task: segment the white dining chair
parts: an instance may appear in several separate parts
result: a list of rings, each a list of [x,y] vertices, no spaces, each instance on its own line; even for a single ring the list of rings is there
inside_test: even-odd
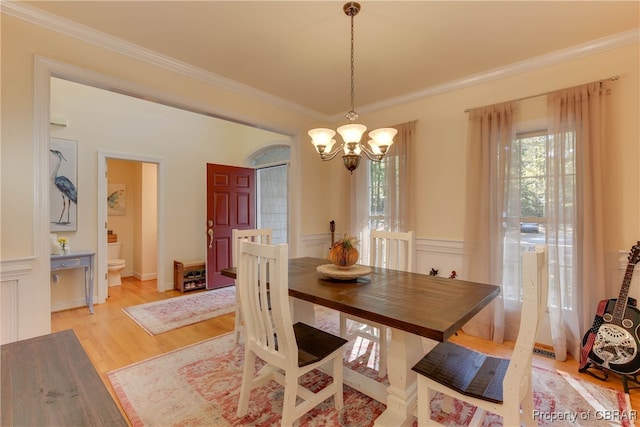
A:
[[[232,266],[238,268],[239,250],[239,241],[243,240],[266,244],[272,244],[272,228],[264,228],[262,229],[233,229],[231,242],[232,246]],[[234,335],[235,343],[239,343],[241,339],[243,323],[240,307],[240,299],[236,280],[236,299],[235,316]]]
[[[531,379],[533,350],[537,333],[547,306],[548,285],[546,259],[546,252],[541,248],[534,252],[523,253],[523,297],[520,326],[512,356],[509,360],[489,356],[447,341],[438,344],[411,369],[418,373],[417,384],[418,389],[417,396],[418,427],[442,425],[431,419],[431,401],[437,391],[445,394],[445,402],[450,403],[452,398],[467,402],[477,407],[503,417],[503,426],[537,425],[533,417],[534,409],[532,383]]]
[[[274,380],[284,386],[284,393],[281,426],[291,426],[293,422],[333,395],[336,410],[343,409],[343,360],[345,339],[300,322],[293,324],[288,291],[288,244],[270,245],[241,241],[239,246],[238,279],[242,313],[245,324],[244,331],[245,350],[243,373],[237,412],[239,418],[247,414],[251,390]],[[319,367],[326,367],[332,378],[332,383],[315,393],[299,384],[300,377]],[[256,357],[266,363],[254,376]],[[273,405],[273,402],[254,402],[253,404]]]
[[[370,240],[370,261],[368,265],[390,269],[413,272],[415,267],[414,262],[415,240],[413,231],[403,232],[396,232],[372,230]],[[355,337],[361,337],[377,344],[379,349],[379,377],[385,377],[387,370],[388,333],[390,329],[384,325],[352,315],[340,312],[340,335],[350,340]],[[356,322],[350,328],[346,321]]]

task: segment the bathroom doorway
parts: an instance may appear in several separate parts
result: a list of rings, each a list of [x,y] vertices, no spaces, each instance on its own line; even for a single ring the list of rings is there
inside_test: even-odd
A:
[[[162,215],[160,195],[162,191],[162,180],[163,160],[157,158],[133,154],[98,151],[98,223],[104,223],[104,229],[99,230],[98,245],[106,249],[110,239],[122,243],[121,259],[125,261],[125,268],[120,272],[123,277],[132,276],[140,280],[157,280],[159,290],[162,271],[157,268],[162,255],[160,248]],[[108,280],[107,261],[106,256],[104,262],[98,262],[97,286],[108,296]]]
[[[114,270],[109,263],[108,276],[133,277],[142,281],[156,279],[157,275],[157,164],[123,159],[107,158],[107,245],[116,246],[121,250],[119,255],[114,254],[113,258],[121,259],[124,263]],[[118,284],[109,279],[109,286]],[[113,257],[108,254],[108,260]]]

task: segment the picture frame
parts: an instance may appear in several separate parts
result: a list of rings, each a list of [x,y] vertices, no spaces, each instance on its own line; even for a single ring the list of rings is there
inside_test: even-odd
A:
[[[126,215],[126,184],[110,183],[108,184],[107,199],[107,203],[108,215]]]
[[[50,160],[49,167],[51,184],[50,187],[50,231],[77,231],[77,224],[78,220],[77,215],[78,190],[77,186],[78,168],[78,142],[75,140],[56,138],[50,138]]]

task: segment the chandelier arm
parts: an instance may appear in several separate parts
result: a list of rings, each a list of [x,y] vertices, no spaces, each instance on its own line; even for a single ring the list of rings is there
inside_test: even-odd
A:
[[[339,152],[343,151],[345,143],[344,142],[340,144],[341,145],[328,153],[321,153],[321,159],[324,161],[329,161],[335,158]]]
[[[359,144],[360,147],[362,152],[364,152],[368,159],[372,161],[381,161],[384,156],[384,154],[378,154],[369,149],[363,144]]]

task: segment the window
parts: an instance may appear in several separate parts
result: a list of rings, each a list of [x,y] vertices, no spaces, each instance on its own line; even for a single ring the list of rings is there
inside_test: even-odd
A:
[[[256,178],[257,228],[272,228],[272,244],[288,243],[288,165],[290,150],[288,146],[275,146],[261,151],[253,156],[252,166],[256,167]]]
[[[505,287],[505,299],[520,302],[522,297],[521,286],[521,253],[528,251],[533,251],[538,244],[547,244],[549,236],[547,232],[548,222],[549,178],[548,162],[553,156],[550,143],[551,139],[545,130],[517,135],[512,148],[517,157],[512,164],[517,165],[508,185],[509,190],[519,193],[516,202],[509,200],[506,216],[507,229],[505,235],[503,276]],[[561,246],[564,252],[560,258],[562,274],[571,274],[573,254],[571,232],[562,234],[569,237]],[[565,182],[575,186],[575,162],[572,155],[564,164],[563,174]],[[564,309],[571,306],[571,297],[569,293],[563,302]],[[510,213],[518,213],[517,220],[510,220]],[[571,155],[575,151],[572,146]]]
[[[369,176],[369,229],[393,231],[401,229],[398,223],[398,216],[390,213],[399,211],[400,192],[398,175],[400,171],[399,160],[398,156],[391,156],[380,162],[368,162]],[[391,179],[387,174],[394,173],[395,170],[395,179]],[[393,162],[393,167],[389,167],[391,162]],[[387,194],[392,191],[395,194]]]
[[[545,211],[546,191],[546,166],[547,138],[546,131],[537,132],[517,135],[512,147],[511,172],[509,176],[509,181],[505,186],[508,192],[517,193],[507,200],[506,225],[504,247],[503,280],[506,300],[519,303],[522,297],[521,282],[521,253],[534,250],[536,244],[543,244],[547,241],[545,237],[546,215]]]
[[[411,141],[415,132],[415,122],[409,122],[394,126],[398,131],[393,144],[385,156],[380,162],[372,161],[363,156],[359,166],[354,172],[349,183],[349,195],[350,199],[348,232],[360,240],[360,263],[368,263],[369,255],[368,248],[370,237],[370,230],[408,231],[413,229],[413,210],[409,208],[410,202],[413,198],[413,184],[411,178],[412,145]]]
[[[384,163],[380,162],[370,162],[369,165],[369,230],[384,230],[385,220],[384,221],[385,201],[386,200],[385,193],[385,172]]]

